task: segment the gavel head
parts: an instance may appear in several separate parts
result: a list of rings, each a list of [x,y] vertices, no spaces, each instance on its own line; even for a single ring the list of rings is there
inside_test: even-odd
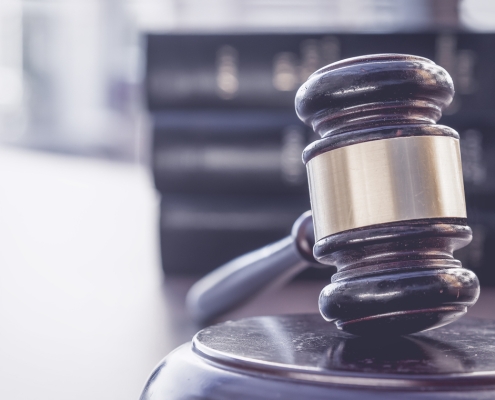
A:
[[[467,224],[458,133],[449,127],[436,125],[443,109],[451,103],[454,93],[452,79],[444,69],[426,58],[396,54],[381,54],[348,59],[327,66],[315,72],[298,91],[295,103],[299,118],[311,126],[322,137],[304,150],[303,159],[307,167],[315,232],[314,256],[319,262],[336,266],[338,271],[320,294],[319,309],[324,318],[335,322],[341,330],[360,335],[408,334],[441,326],[460,318],[479,297],[479,283],[475,274],[463,268],[452,252],[471,242],[472,232]]]

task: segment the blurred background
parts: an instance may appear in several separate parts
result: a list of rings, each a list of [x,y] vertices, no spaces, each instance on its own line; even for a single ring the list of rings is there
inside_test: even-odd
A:
[[[475,235],[472,243],[457,254],[465,266],[477,272],[483,286],[482,297],[470,315],[495,319],[491,305],[495,299],[495,79],[495,3],[487,0],[62,0],[2,0],[0,8],[0,399],[137,399],[150,371],[167,352],[190,339],[197,329],[184,310],[184,293],[198,277],[236,256],[287,235],[295,219],[310,206],[301,152],[316,136],[295,117],[293,103],[296,90],[317,68],[340,59],[371,53],[396,52],[426,56],[447,69],[454,79],[456,98],[440,122],[459,130],[469,221]],[[294,282],[277,292],[268,293],[223,318],[293,312],[317,312],[317,295],[331,276],[333,268],[307,270]]]

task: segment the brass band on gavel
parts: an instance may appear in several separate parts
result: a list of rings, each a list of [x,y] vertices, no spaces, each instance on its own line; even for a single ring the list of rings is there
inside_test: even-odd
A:
[[[466,218],[466,213],[459,143],[457,138],[442,136],[411,136],[369,141],[338,148],[319,154],[307,163],[308,174],[316,240],[346,230],[384,223],[429,218]]]

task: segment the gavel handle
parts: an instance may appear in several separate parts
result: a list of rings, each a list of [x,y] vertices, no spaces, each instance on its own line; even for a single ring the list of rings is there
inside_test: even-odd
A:
[[[213,271],[192,286],[187,296],[187,306],[190,313],[196,321],[201,322],[209,321],[234,308],[254,295],[271,285],[288,281],[296,274],[312,264],[302,257],[292,236],[289,236],[279,241],[236,258]]]

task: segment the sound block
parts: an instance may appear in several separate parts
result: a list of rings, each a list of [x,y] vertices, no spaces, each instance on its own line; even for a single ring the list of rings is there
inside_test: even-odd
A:
[[[495,322],[466,318],[435,330],[407,336],[374,338],[356,337],[341,331],[315,314],[256,317],[222,323],[202,330],[188,343],[175,350],[160,363],[150,377],[142,395],[141,400],[169,400],[202,399],[218,400],[245,399],[318,399],[413,399],[495,399]]]

